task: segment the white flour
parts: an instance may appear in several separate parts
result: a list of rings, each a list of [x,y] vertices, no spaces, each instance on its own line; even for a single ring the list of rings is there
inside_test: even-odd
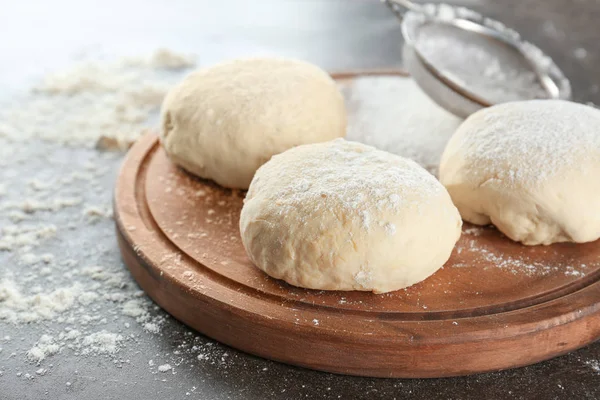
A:
[[[96,353],[99,354],[113,354],[117,352],[120,344],[123,340],[122,336],[118,334],[107,332],[103,330],[102,331],[93,333],[85,336],[81,342],[82,348],[82,354]]]
[[[55,343],[53,337],[45,334],[41,336],[41,337],[34,347],[31,348],[27,353],[27,358],[39,364],[42,361],[47,357],[55,354],[59,352],[61,348],[61,346]]]
[[[15,371],[25,379],[41,379],[52,371],[51,359],[65,353],[83,357],[109,357],[119,364],[123,363],[118,357],[121,351],[146,336],[161,335],[167,315],[155,311],[156,307],[139,289],[121,263],[115,248],[101,243],[114,243],[111,197],[118,155],[61,146],[93,147],[98,138],[118,126],[130,126],[136,137],[149,122],[170,82],[184,73],[181,69],[194,65],[192,58],[160,49],[148,58],[134,58],[76,67],[72,70],[50,76],[20,101],[0,111],[0,261],[0,332],[14,332],[0,340],[0,347],[15,346],[15,337],[24,325],[33,337],[23,338],[18,351],[10,354],[10,358],[21,359],[23,370],[42,364],[26,373]],[[128,125],[117,115],[122,105],[123,117],[137,112],[140,117]],[[30,175],[25,179],[14,172],[26,164]],[[34,147],[28,142],[39,139],[47,141]],[[168,353],[162,357],[170,360]]]
[[[521,51],[526,55],[527,59],[518,51],[499,40],[495,40],[443,23],[423,23],[427,17],[421,13],[410,12],[405,16],[407,26],[415,27],[413,33],[415,45],[419,52],[429,63],[437,68],[448,78],[492,104],[496,104],[509,101],[548,98],[548,94],[539,81],[530,61],[535,62],[537,66],[557,77],[559,86],[566,93],[570,94],[570,85],[550,58],[534,45],[521,39],[519,33],[507,27],[500,22],[486,18],[474,11],[461,7],[455,7],[445,4],[426,4],[425,13],[435,15],[439,21],[452,21],[456,18],[469,20],[507,36],[521,45]]]
[[[474,34],[467,34],[456,28],[441,25],[421,30],[417,48],[426,59],[452,77],[455,81],[462,82],[464,87],[483,97],[487,101],[494,103],[545,97],[545,92],[537,80],[537,76],[532,70],[521,65],[520,59],[516,55],[506,54],[503,58],[499,50],[500,45],[491,45],[489,41],[481,40]]]
[[[347,139],[361,142],[398,155],[412,159],[436,175],[442,152],[447,142],[462,120],[441,108],[425,95],[412,79],[394,76],[385,77],[365,77],[356,79],[351,89],[345,89],[348,109],[348,128]]]
[[[9,104],[0,110],[0,135],[13,140],[37,138],[69,145],[96,146],[102,149],[125,149],[152,125],[152,115],[158,110],[169,87],[181,77],[180,71],[195,65],[194,57],[177,54],[166,49],[159,49],[150,58],[127,58],[112,62],[93,62],[76,65],[72,69],[50,75],[32,89],[31,93],[19,99],[12,98]]]
[[[79,285],[58,288],[48,293],[38,293],[29,295],[25,295],[21,292],[21,288],[12,280],[5,279],[0,282],[0,301],[2,305],[0,309],[0,319],[10,323],[20,323],[39,322],[43,320],[53,320],[59,315],[73,308],[78,303],[78,296],[83,296],[81,288]]]
[[[598,360],[591,360],[585,362],[585,365],[589,366],[592,370],[596,372],[600,375],[600,361]]]
[[[9,251],[19,249],[29,249],[39,245],[42,241],[56,236],[57,228],[54,224],[40,224],[36,225],[22,224],[18,225],[6,225],[1,229],[0,244],[0,251]],[[21,220],[28,218],[24,217]],[[15,214],[8,214],[10,216]]]
[[[491,227],[471,226],[463,226],[462,237],[455,249],[459,255],[463,255],[468,254],[468,258],[476,261],[484,261],[486,265],[482,269],[498,268],[508,271],[514,275],[541,276],[552,274],[561,273],[567,276],[582,277],[587,274],[589,265],[581,262],[557,262],[551,265],[523,256],[509,256],[492,246],[486,245],[474,239],[484,234],[484,232],[496,228]],[[474,266],[470,264],[465,264],[457,263],[452,266],[455,268],[482,268],[479,266]]]
[[[164,373],[165,372],[172,370],[172,368],[170,364],[166,364],[158,366],[157,370]]]

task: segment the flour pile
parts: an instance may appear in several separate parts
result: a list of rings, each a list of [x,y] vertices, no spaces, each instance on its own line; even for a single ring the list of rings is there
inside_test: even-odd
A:
[[[168,89],[181,78],[180,72],[195,66],[195,57],[175,53],[166,49],[159,49],[148,58],[125,58],[112,62],[90,62],[79,64],[68,70],[48,75],[27,94],[10,102],[9,106],[0,111],[0,135],[13,140],[20,140],[37,138],[68,145],[90,147],[95,145],[102,149],[125,149],[152,124],[152,116],[159,108]]]

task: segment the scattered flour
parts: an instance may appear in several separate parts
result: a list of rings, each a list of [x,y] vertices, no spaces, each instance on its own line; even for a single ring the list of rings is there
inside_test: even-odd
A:
[[[166,364],[158,366],[158,371],[163,373],[168,371],[172,370],[172,368],[170,364]]]
[[[523,274],[529,276],[541,276],[558,273],[562,273],[566,276],[582,277],[586,275],[589,266],[581,262],[573,265],[561,263],[550,265],[541,261],[523,256],[510,256],[495,248],[473,239],[469,239],[465,240],[467,236],[476,237],[481,236],[485,229],[493,229],[495,228],[470,227],[463,230],[463,236],[457,245],[455,250],[460,255],[468,254],[469,264],[456,263],[453,267],[458,268],[473,267],[473,261],[477,268],[489,269],[490,268],[498,268],[506,270],[515,275]],[[486,264],[483,268],[476,263],[482,261]]]
[[[25,295],[21,292],[21,288],[12,280],[5,279],[0,282],[0,319],[12,324],[35,322],[54,319],[60,314],[72,309],[76,304],[77,298],[82,292],[81,286],[76,284],[72,286],[58,288],[47,293]]]
[[[30,225],[20,224],[18,225],[9,225],[5,226],[1,229],[0,244],[0,251],[10,251],[14,250],[34,247],[39,245],[43,240],[55,237],[57,232],[57,227],[53,224],[48,224]]]
[[[106,357],[121,365],[127,361],[118,359],[121,350],[147,336],[162,334],[162,327],[167,317],[164,313],[151,313],[156,306],[144,296],[123,266],[114,247],[114,225],[110,204],[118,154],[66,147],[49,141],[39,142],[34,146],[0,137],[0,159],[7,166],[0,169],[1,186],[8,188],[0,198],[0,332],[17,334],[23,328],[28,332],[10,354],[10,360],[20,360],[26,365],[41,365],[21,376],[39,379],[51,374],[53,358],[63,355],[86,357]],[[23,179],[17,172],[21,163],[27,163],[30,179]],[[1,347],[14,346],[6,333],[0,341]]]
[[[2,204],[2,209],[16,208],[28,214],[32,214],[41,211],[57,211],[61,209],[78,205],[82,202],[80,198],[67,198],[57,197],[59,198],[48,199],[40,200],[42,199],[28,198],[19,202],[6,202]]]
[[[599,374],[600,374],[600,361],[598,360],[590,360],[585,362],[585,364],[591,368],[591,369]]]
[[[103,330],[103,331],[93,333],[84,337],[82,341],[83,349],[82,354],[96,353],[97,354],[113,354],[117,352],[120,344],[123,340],[122,336],[118,334],[107,332]]]
[[[143,324],[144,330],[145,330],[151,333],[158,333],[160,332],[160,328],[158,324],[156,323],[150,322],[148,322]]]
[[[145,322],[149,319],[148,310],[148,300],[140,298],[135,298],[137,299],[130,300],[124,303],[122,310],[123,315],[126,315],[135,318],[139,322]]]
[[[112,208],[108,206],[87,206],[83,211],[84,215],[85,215],[91,218],[112,218]]]
[[[48,356],[53,355],[57,353],[61,350],[61,346],[55,343],[54,338],[48,335],[42,335],[34,347],[31,348],[27,353],[27,358],[31,361],[33,361],[39,364],[43,360]]]
[[[125,58],[112,62],[90,62],[79,64],[68,70],[48,75],[24,97],[11,99],[10,103],[0,110],[0,136],[15,140],[37,138],[69,145],[95,146],[103,150],[122,150],[128,148],[133,141],[153,125],[151,118],[161,105],[164,96],[171,85],[180,79],[182,70],[195,66],[195,57],[176,53],[167,49],[160,49],[147,58]]]

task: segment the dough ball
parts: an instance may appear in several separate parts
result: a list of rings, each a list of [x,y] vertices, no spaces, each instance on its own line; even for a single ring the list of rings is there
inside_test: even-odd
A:
[[[161,142],[172,161],[195,175],[212,180],[225,187],[247,189],[256,170],[274,155],[301,144],[322,142],[344,136],[346,127],[346,116],[343,98],[330,76],[319,68],[306,62],[284,59],[245,59],[227,62],[192,73],[168,93],[162,107],[162,125]]]
[[[440,180],[446,187],[464,220],[481,225],[492,223],[507,236],[528,245],[547,244],[566,241],[579,242],[594,241],[600,237],[600,111],[588,106],[560,100],[536,100],[502,104],[479,111],[468,118],[458,129],[449,142],[443,154],[440,167]]]
[[[435,272],[447,261],[460,235],[462,221],[446,190],[433,176],[413,161],[359,143],[339,139],[325,143],[299,146],[274,157],[257,171],[249,190],[241,213],[240,224],[242,240],[249,257],[259,268],[274,278],[282,279],[293,285],[314,289],[371,291],[381,293],[397,290],[421,281]]]

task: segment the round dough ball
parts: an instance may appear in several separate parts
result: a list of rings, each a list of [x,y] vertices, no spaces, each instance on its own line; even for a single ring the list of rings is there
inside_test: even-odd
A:
[[[268,275],[305,288],[331,290],[356,290],[383,293],[407,287],[430,276],[447,261],[460,235],[462,221],[446,190],[434,177],[413,161],[358,143],[339,139],[325,143],[299,146],[274,157],[257,171],[249,190],[240,217],[241,238],[251,260]]]
[[[168,155],[172,161],[195,175],[213,180],[224,187],[247,189],[257,169],[274,155],[298,145],[326,141],[345,136],[346,116],[343,98],[330,76],[318,67],[302,61],[283,59],[244,59],[227,62],[192,73],[168,93],[162,107],[162,126],[161,141]]]
[[[460,126],[447,145],[442,157],[440,168],[440,180],[446,187],[464,220],[481,225],[492,223],[507,236],[526,245],[548,244],[567,241],[578,242],[594,241],[600,237],[600,111],[585,105],[559,100],[536,100],[501,104],[480,111],[472,115]]]

